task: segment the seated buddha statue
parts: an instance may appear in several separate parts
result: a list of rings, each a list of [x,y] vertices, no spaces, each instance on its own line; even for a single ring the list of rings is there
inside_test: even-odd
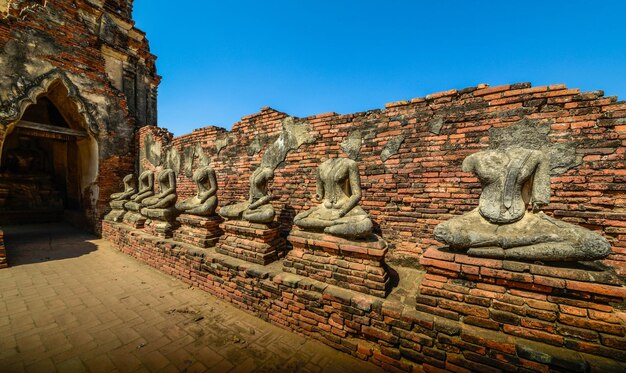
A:
[[[213,169],[207,166],[199,169],[193,174],[193,180],[197,188],[197,194],[190,198],[175,204],[176,209],[184,213],[201,216],[209,216],[215,214],[217,203],[217,184],[215,172]]]
[[[124,191],[116,193],[111,194],[110,199],[110,203],[111,210],[104,218],[105,220],[117,222],[121,221],[126,212],[124,208],[125,203],[136,193],[136,184],[133,173],[125,176],[123,180],[124,186]]]
[[[351,159],[341,158],[333,158],[325,161],[318,167],[316,179],[316,199],[321,203],[317,206],[296,215],[293,223],[304,230],[325,232],[332,235],[350,238],[356,238],[369,235],[372,231],[373,225],[368,215],[358,204],[362,196],[361,191],[359,173],[357,163]]]
[[[130,199],[136,192],[136,183],[133,174],[128,174],[123,179],[124,187],[124,191],[116,193],[111,194],[110,198],[111,202],[120,201],[126,201]]]
[[[270,202],[272,197],[268,192],[267,184],[274,175],[273,168],[262,166],[255,170],[250,179],[249,198],[247,201],[225,206],[220,209],[219,213],[222,217],[233,220],[242,219],[254,223],[258,223],[265,224],[270,223],[274,220],[275,213],[274,209]]]
[[[141,204],[143,200],[154,195],[154,175],[152,171],[146,170],[140,174],[138,180],[139,188],[138,192],[129,197],[129,201],[124,204],[124,207],[128,210],[136,212],[139,212],[141,208]]]
[[[158,179],[159,189],[157,193],[150,197],[144,199],[141,203],[144,208],[142,210],[142,214],[146,210],[160,210],[167,209],[174,206],[177,198],[176,191],[176,176],[174,171],[170,169],[164,169],[158,173]]]
[[[501,149],[489,150],[472,154],[465,159],[462,166],[464,171],[474,173],[478,178],[483,188],[477,208],[467,213],[440,224],[433,230],[436,239],[447,244],[453,249],[467,250],[468,255],[491,258],[538,261],[573,261],[602,259],[610,254],[611,246],[605,238],[587,229],[555,219],[539,211],[540,207],[549,203],[550,193],[550,162],[542,151],[528,149],[518,146],[511,146]],[[532,211],[526,211],[529,203],[532,207]]]

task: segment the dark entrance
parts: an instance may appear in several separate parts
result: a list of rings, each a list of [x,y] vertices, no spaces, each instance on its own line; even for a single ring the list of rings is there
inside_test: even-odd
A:
[[[20,120],[11,125],[2,147],[0,162],[0,224],[8,224],[56,221],[63,219],[64,215],[82,215],[85,207],[84,191],[95,176],[94,170],[97,170],[97,161],[93,158],[95,142],[88,133],[74,103],[69,100],[66,87],[58,80],[50,86],[47,92],[39,96],[36,103],[27,107]]]

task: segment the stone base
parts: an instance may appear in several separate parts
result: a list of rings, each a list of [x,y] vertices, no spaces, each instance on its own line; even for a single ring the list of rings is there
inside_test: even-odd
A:
[[[216,252],[223,254],[250,262],[265,265],[273,262],[285,256],[286,243],[280,235],[278,224],[257,224],[239,220],[231,220],[222,224],[224,235],[219,240],[216,246]]]
[[[179,224],[179,228],[176,229],[173,236],[175,240],[187,243],[202,248],[206,248],[215,246],[223,232],[219,225],[224,221],[219,215],[210,216],[206,217],[187,214],[182,214],[176,219]]]
[[[124,217],[127,212],[126,210],[120,210],[114,209],[109,212],[104,218],[104,220],[108,221],[117,222],[122,222],[124,221]]]
[[[389,276],[384,261],[384,257],[387,252],[386,243],[382,238],[372,234],[370,238],[356,241],[332,236],[322,233],[307,232],[293,229],[287,239],[294,246],[283,263],[285,271],[312,278],[319,281],[368,294],[380,297],[386,297],[390,288]]]
[[[0,229],[0,268],[4,268],[8,267],[8,266],[5,247],[4,242],[4,234],[1,228]]]
[[[128,211],[124,214],[123,219],[123,223],[124,223],[134,228],[139,229],[143,228],[145,224],[146,220],[146,217],[137,212],[133,211]]]
[[[626,349],[626,314],[612,306],[624,302],[626,289],[616,274],[592,263],[582,264],[545,265],[503,260],[477,258],[443,249],[429,249],[424,253],[420,263],[425,267],[427,272],[419,288],[416,309],[421,311],[475,326],[502,332],[511,336],[524,338],[584,352],[593,352],[609,357],[616,355],[626,356],[621,352],[613,351]]]
[[[159,209],[143,208],[141,210],[141,214],[147,218],[143,230],[152,235],[164,238],[173,238],[173,232],[177,225],[175,219],[177,212],[174,208]]]

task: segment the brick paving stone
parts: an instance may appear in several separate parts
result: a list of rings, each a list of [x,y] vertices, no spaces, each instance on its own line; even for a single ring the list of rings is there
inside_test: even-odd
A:
[[[207,293],[189,286],[112,249],[107,242],[60,223],[58,224],[14,226],[5,227],[5,238],[11,267],[0,270],[0,367],[2,372],[182,372],[266,372],[291,371],[314,372],[379,372],[380,368],[337,351],[314,340],[294,334],[263,321],[211,296]]]

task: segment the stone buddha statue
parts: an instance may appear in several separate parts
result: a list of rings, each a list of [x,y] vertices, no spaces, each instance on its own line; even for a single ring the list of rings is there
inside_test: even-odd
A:
[[[146,198],[141,201],[142,206],[147,210],[154,210],[167,209],[174,206],[177,198],[176,191],[176,176],[174,171],[170,169],[164,169],[158,173],[159,192],[150,197]]]
[[[469,255],[481,257],[520,260],[555,261],[580,261],[602,259],[610,254],[611,246],[605,238],[587,229],[557,220],[539,211],[541,206],[548,204],[550,196],[550,170],[549,161],[542,151],[528,149],[518,146],[512,146],[501,149],[487,150],[470,155],[463,162],[463,171],[475,173],[481,183],[483,190],[480,196],[478,208],[440,224],[433,230],[436,239],[447,244],[453,249],[465,249]],[[526,211],[529,203],[532,207],[532,211]]]
[[[322,231],[332,235],[350,238],[355,238],[367,236],[372,232],[373,225],[368,215],[358,204],[362,196],[361,191],[358,167],[355,161],[345,158],[333,158],[325,161],[318,167],[316,179],[316,199],[321,202],[319,206],[314,207],[295,216],[294,224],[304,230],[315,231]]]
[[[150,197],[154,195],[153,186],[154,188],[154,175],[152,171],[146,170],[140,174],[138,181],[139,185],[139,189],[138,192],[130,197],[128,202],[126,202],[124,206],[129,210],[138,212],[141,207],[141,202],[146,198]]]
[[[215,214],[217,203],[217,182],[215,172],[212,168],[207,166],[199,169],[193,174],[193,181],[195,182],[197,189],[197,195],[175,204],[176,209],[184,213],[201,216],[209,216]]]
[[[128,174],[123,179],[124,187],[124,191],[116,193],[111,194],[110,198],[111,202],[120,201],[126,201],[130,199],[137,191],[136,186],[136,182],[133,174]]]
[[[104,218],[105,220],[119,222],[125,214],[126,212],[124,208],[125,203],[136,193],[136,182],[133,173],[125,176],[123,180],[124,186],[124,190],[125,191],[111,194],[110,199],[110,206],[112,210]]]
[[[249,197],[248,201],[225,206],[220,209],[219,214],[223,217],[229,219],[242,219],[254,223],[258,223],[265,224],[270,223],[274,220],[275,213],[274,209],[270,202],[272,196],[268,193],[267,186],[269,180],[273,178],[274,172],[271,167],[261,166],[255,170],[250,179]]]

